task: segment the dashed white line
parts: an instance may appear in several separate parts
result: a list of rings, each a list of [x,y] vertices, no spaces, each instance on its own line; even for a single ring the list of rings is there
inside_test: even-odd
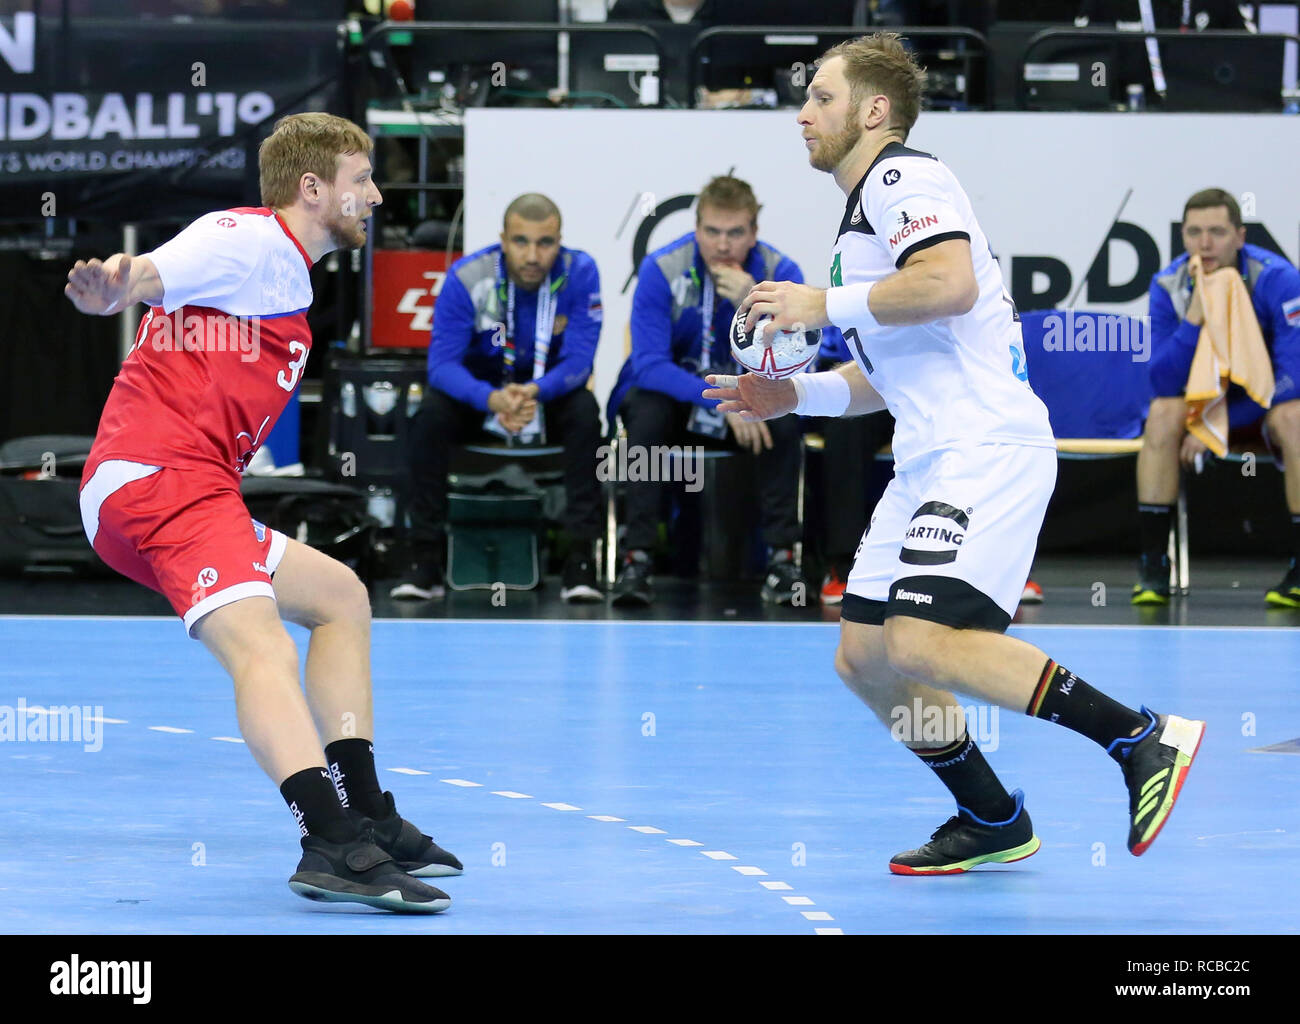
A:
[[[841,927],[820,927],[814,929],[815,933],[819,935],[843,935],[844,933]]]
[[[783,896],[782,898],[788,905],[809,906],[815,905],[813,900],[809,897],[795,895],[797,896]]]
[[[218,736],[210,738],[215,741],[243,744],[246,742],[240,737]]]
[[[483,784],[461,779],[442,779],[441,782],[455,786],[462,787],[481,787]]]
[[[758,884],[769,890],[775,891],[780,890],[790,890],[794,888],[787,883],[780,881],[765,881]]]
[[[149,726],[148,730],[172,734],[191,734],[195,731],[190,729],[166,726]]]
[[[724,851],[701,851],[705,857],[715,860],[734,860],[739,859],[732,855]]]
[[[492,791],[494,796],[495,795],[501,796],[510,799],[533,799],[530,795],[508,790],[502,791]]]
[[[561,811],[577,811],[582,809],[574,805],[561,802],[556,802],[554,803],[543,803],[542,806]]]
[[[755,866],[739,866],[733,865],[732,869],[745,876],[766,876],[767,872],[760,868]]]
[[[688,839],[668,839],[667,842],[671,844],[683,847],[696,847],[701,846],[704,844]]]
[[[627,819],[606,815],[588,815],[588,819],[604,822],[625,822]]]
[[[667,834],[666,831],[652,826],[628,826],[629,829],[644,834]]]
[[[422,776],[429,775],[429,772],[420,770],[401,767],[402,768],[391,768],[390,771],[401,774],[412,776]]]
[[[802,916],[811,921],[833,921],[834,919],[828,912],[822,911],[801,911]]]

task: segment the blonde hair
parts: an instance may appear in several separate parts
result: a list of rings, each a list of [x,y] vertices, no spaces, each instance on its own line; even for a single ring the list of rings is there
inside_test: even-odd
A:
[[[919,116],[927,76],[925,69],[917,64],[897,33],[887,32],[864,36],[833,46],[819,59],[819,65],[832,58],[843,58],[843,74],[850,86],[852,104],[857,107],[869,94],[884,94],[890,101],[892,127],[901,129],[904,141]]]
[[[299,183],[304,173],[313,173],[329,184],[334,182],[340,156],[363,152],[370,155],[374,143],[362,128],[350,120],[319,111],[288,115],[278,121],[273,132],[260,145],[258,154],[261,200],[265,207],[280,208],[291,206],[298,195]]]

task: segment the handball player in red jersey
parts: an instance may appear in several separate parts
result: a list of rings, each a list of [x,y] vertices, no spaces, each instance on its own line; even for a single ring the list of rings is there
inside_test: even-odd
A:
[[[447,894],[415,878],[461,874],[462,864],[398,814],[391,794],[381,791],[374,766],[369,592],[350,568],[251,519],[240,494],[240,478],[300,382],[311,344],[306,314],[312,298],[309,268],[330,251],[362,247],[371,210],[383,200],[371,176],[371,140],[357,124],[322,112],[283,117],[258,151],[262,205],[208,213],[149,254],[76,262],[64,291],[80,312],[109,316],[138,301],[149,307],[105,405],[79,497],[86,534],[99,555],[118,572],[167,596],[190,636],[204,643],[233,678],[240,731],[256,761],[278,786],[300,829],[303,855],[289,887],[309,899],[363,903],[393,911],[438,912],[450,906]],[[298,652],[281,618],[310,629],[304,688],[300,685]]]

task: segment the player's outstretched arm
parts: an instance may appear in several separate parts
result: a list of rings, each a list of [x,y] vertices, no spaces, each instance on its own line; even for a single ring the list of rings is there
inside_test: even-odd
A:
[[[719,400],[718,411],[725,414],[736,413],[745,421],[756,421],[774,419],[793,411],[797,402],[797,394],[790,380],[772,380],[751,374],[736,375],[710,374],[704,378],[711,387],[702,392],[704,398]]]
[[[112,315],[137,302],[143,301],[151,305],[160,305],[163,299],[163,286],[156,267],[148,257],[135,256],[119,253],[106,260],[77,261],[69,273],[65,293],[80,312],[95,315]]]
[[[865,415],[886,410],[886,405],[883,399],[872,385],[856,362],[848,362],[836,367],[832,372],[841,374],[848,381],[851,395],[849,406],[842,415],[847,417]]]

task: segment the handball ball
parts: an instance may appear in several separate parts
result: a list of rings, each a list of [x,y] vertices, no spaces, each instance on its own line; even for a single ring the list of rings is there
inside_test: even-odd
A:
[[[387,18],[394,21],[408,21],[414,19],[414,9],[410,0],[390,0],[385,4]]]
[[[820,329],[805,329],[789,331],[773,331],[770,325],[771,317],[764,316],[749,333],[744,330],[745,316],[738,311],[731,324],[730,341],[732,356],[742,369],[752,374],[774,380],[781,380],[802,372],[816,359],[820,349],[821,333]]]

